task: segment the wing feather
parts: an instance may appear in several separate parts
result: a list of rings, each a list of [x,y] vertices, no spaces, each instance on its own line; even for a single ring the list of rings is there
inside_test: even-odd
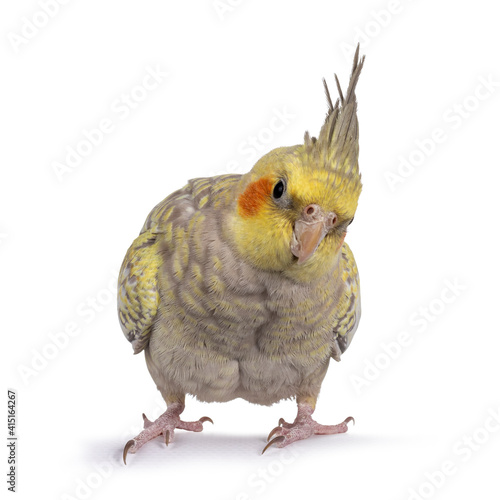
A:
[[[118,311],[120,323],[124,334],[133,346],[135,354],[141,352],[148,343],[154,319],[157,311],[159,300],[159,295],[157,283],[157,273],[161,262],[158,252],[158,235],[150,231],[145,231],[133,242],[126,255],[121,268],[118,281]]]
[[[344,291],[338,306],[338,313],[336,322],[334,326],[334,332],[336,337],[331,356],[337,361],[340,361],[340,355],[346,351],[350,344],[358,326],[361,314],[361,308],[360,291],[358,271],[354,257],[348,245],[344,243],[342,249],[342,260],[344,267],[342,275],[342,279],[345,284]]]

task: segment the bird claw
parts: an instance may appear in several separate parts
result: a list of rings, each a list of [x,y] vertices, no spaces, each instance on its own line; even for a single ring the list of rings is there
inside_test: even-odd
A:
[[[294,425],[290,423],[289,423],[284,420],[284,418],[280,418],[278,424],[278,426],[288,429],[292,427]]]
[[[277,444],[282,442],[285,440],[285,436],[277,436],[269,442],[266,445],[263,450],[261,454],[265,454],[263,453],[271,446],[276,443]]]
[[[213,420],[209,417],[205,416],[199,419],[199,422],[202,423],[207,422],[207,421],[213,424],[214,424]]]
[[[154,422],[150,421],[144,413],[142,414],[144,430],[135,437],[127,442],[123,451],[123,460],[126,465],[127,453],[135,453],[146,443],[156,438],[161,436],[166,446],[174,439],[174,434],[176,429],[181,429],[189,431],[199,432],[203,430],[203,424],[206,422],[214,423],[210,417],[205,416],[194,422],[185,422],[180,419],[180,414],[183,409],[178,403],[167,407],[167,411],[158,417]]]
[[[144,413],[142,413],[143,420],[144,424],[144,429],[148,428],[149,427],[154,423],[152,422],[148,419]]]
[[[126,444],[123,451],[123,459],[125,466],[126,464],[126,458],[130,448],[135,445],[135,441],[134,439],[130,439]],[[132,451],[131,453],[133,453]]]
[[[355,419],[351,416],[347,417],[343,422],[343,423],[347,424],[352,421],[354,426],[355,424]]]
[[[269,434],[267,439],[268,443],[269,441],[273,435],[277,432],[283,428],[279,425],[273,429],[272,430]]]
[[[355,423],[353,416],[347,417],[344,421],[339,424],[333,425],[322,425],[312,419],[311,414],[301,415],[301,418],[297,417],[293,423],[288,423],[282,418],[279,419],[278,426],[271,430],[267,439],[268,443],[262,453],[266,451],[268,447],[275,443],[280,449],[294,442],[308,438],[313,435],[329,435],[343,433],[347,431],[349,422]]]

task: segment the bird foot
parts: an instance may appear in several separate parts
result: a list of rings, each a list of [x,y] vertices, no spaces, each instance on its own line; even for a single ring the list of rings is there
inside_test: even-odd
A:
[[[262,455],[270,446],[274,445],[280,449],[296,441],[308,438],[312,435],[323,435],[343,433],[349,429],[347,425],[351,420],[354,424],[354,417],[347,417],[342,423],[335,425],[323,425],[316,422],[309,414],[303,417],[299,417],[292,423],[288,423],[281,418],[277,426],[270,433],[268,437],[268,442],[262,452]]]
[[[169,406],[165,412],[153,422],[148,419],[143,413],[144,426],[144,430],[134,438],[128,441],[125,446],[123,452],[123,460],[125,464],[128,453],[134,454],[146,443],[161,435],[166,445],[173,440],[175,429],[182,429],[200,433],[203,429],[203,423],[207,421],[213,423],[212,419],[208,417],[203,417],[196,421],[188,422],[180,420],[180,414],[184,409],[183,405],[176,403]]]

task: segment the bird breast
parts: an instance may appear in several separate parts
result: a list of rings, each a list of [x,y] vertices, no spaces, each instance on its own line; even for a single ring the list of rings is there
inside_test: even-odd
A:
[[[206,401],[225,401],[239,397],[263,404],[269,404],[283,398],[292,396],[300,384],[328,365],[334,339],[333,330],[335,307],[343,288],[330,279],[314,286],[293,282],[279,274],[257,270],[240,258],[230,246],[223,242],[217,219],[197,211],[188,222],[171,229],[170,239],[166,238],[162,249],[163,265],[160,271],[160,303],[157,321],[150,340],[149,353],[152,375],[160,379],[157,384],[175,386]]]

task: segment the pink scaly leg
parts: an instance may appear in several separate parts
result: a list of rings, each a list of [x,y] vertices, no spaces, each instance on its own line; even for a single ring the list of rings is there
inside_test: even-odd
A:
[[[125,446],[123,452],[123,460],[126,465],[126,458],[128,453],[136,453],[144,444],[161,435],[163,436],[166,445],[173,440],[175,428],[197,432],[203,431],[203,423],[207,421],[214,423],[209,417],[202,417],[198,421],[188,422],[180,420],[180,415],[184,409],[184,404],[176,402],[167,406],[167,410],[152,423],[143,413],[144,425],[144,430],[134,438],[128,441]]]
[[[298,410],[296,420],[292,423],[288,423],[281,419],[278,426],[271,431],[268,437],[268,443],[262,451],[263,454],[268,448],[274,444],[277,448],[282,448],[296,441],[310,437],[312,435],[323,435],[343,433],[348,430],[347,422],[354,421],[353,417],[346,418],[342,423],[335,425],[322,425],[313,420],[311,416],[314,411],[314,407],[309,403],[298,403]]]

